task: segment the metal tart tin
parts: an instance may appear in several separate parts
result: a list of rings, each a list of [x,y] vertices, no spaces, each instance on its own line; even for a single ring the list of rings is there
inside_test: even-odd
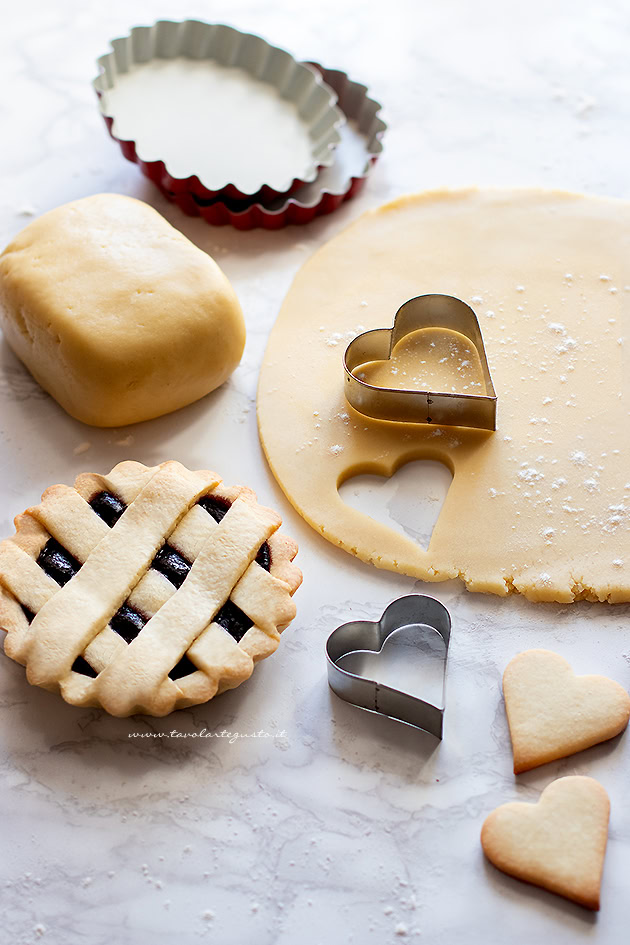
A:
[[[299,225],[308,223],[317,216],[331,213],[362,189],[369,173],[383,149],[382,140],[388,125],[378,116],[382,106],[367,94],[366,86],[352,81],[344,71],[327,69],[316,63],[306,63],[318,71],[338,96],[338,104],[348,121],[340,128],[341,140],[335,151],[335,159],[333,165],[320,171],[315,181],[304,185],[290,195],[267,201],[255,198],[239,201],[221,197],[211,200],[198,199],[192,192],[174,191],[156,181],[163,194],[187,214],[193,216],[199,215],[212,225],[231,225],[241,230],[257,228],[279,229],[291,224]]]
[[[139,164],[143,173],[169,194],[188,195],[200,200],[255,200],[268,204],[315,180],[320,169],[331,166],[345,116],[336,105],[336,94],[322,81],[322,74],[261,38],[223,25],[191,20],[179,22],[161,20],[150,26],[134,27],[128,36],[111,41],[112,51],[98,59],[100,74],[93,83],[107,127],[126,158]],[[180,120],[180,109],[173,106],[171,77],[165,70],[179,67],[182,75],[188,70],[187,94],[175,103],[191,118],[185,133],[201,139],[199,162],[207,165],[203,173],[191,172],[196,160],[185,147],[171,159],[164,155],[184,140],[166,124],[166,132],[171,135],[160,158],[157,154],[158,145],[153,138],[165,116],[142,105],[142,82],[156,81],[154,95],[164,95],[164,102]],[[211,179],[213,161],[221,156],[221,137],[225,151],[227,143],[242,165],[241,174],[247,181]],[[277,181],[266,178],[262,155],[270,148],[269,160],[281,160],[291,148],[301,150],[297,168],[277,170]],[[216,109],[226,108],[220,97],[236,84],[227,80],[235,74],[249,85],[229,101],[235,111],[227,111],[229,126],[216,120]],[[205,96],[196,94],[195,77],[211,72],[218,78],[214,103],[211,86],[204,85]],[[134,108],[139,131],[133,135],[117,130],[122,120],[130,130],[134,121]],[[257,147],[253,129],[260,133],[260,122],[266,148]],[[290,101],[296,108],[278,111],[270,106]],[[264,126],[266,111],[258,106],[269,102],[269,127]],[[125,90],[133,88],[133,102],[125,104]],[[263,96],[252,110],[252,90]],[[275,119],[286,119],[286,127],[276,127]],[[275,134],[279,135],[275,149],[269,145]],[[291,121],[299,132],[291,139]],[[182,174],[180,165],[186,165],[188,173]],[[198,72],[204,62],[209,68]],[[128,83],[132,72],[135,82]]]

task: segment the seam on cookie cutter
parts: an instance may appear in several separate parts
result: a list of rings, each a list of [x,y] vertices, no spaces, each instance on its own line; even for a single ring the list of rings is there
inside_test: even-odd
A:
[[[339,625],[328,637],[326,651],[329,687],[342,699],[353,705],[412,725],[442,739],[445,705],[439,706],[405,692],[348,671],[338,665],[339,660],[350,653],[361,650],[379,653],[390,635],[401,628],[416,624],[427,626],[439,633],[445,644],[444,673],[446,669],[451,629],[451,619],[448,609],[436,599],[423,595],[409,595],[397,599],[386,608],[378,621],[358,620]]]
[[[409,423],[426,423],[470,427],[495,431],[496,427],[496,409],[497,399],[488,364],[481,330],[473,308],[454,296],[429,294],[409,299],[397,310],[392,329],[375,329],[360,334],[350,342],[344,354],[345,396],[350,405],[360,413],[372,418]],[[396,345],[406,335],[423,328],[442,328],[458,332],[470,340],[476,348],[480,360],[486,391],[485,395],[377,387],[361,379],[354,373],[358,367],[372,361],[390,359]]]

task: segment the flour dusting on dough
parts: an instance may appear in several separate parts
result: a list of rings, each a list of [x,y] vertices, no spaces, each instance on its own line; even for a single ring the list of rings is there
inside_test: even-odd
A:
[[[258,408],[262,443],[280,483],[306,520],[335,544],[376,565],[430,580],[461,578],[469,589],[500,594],[520,593],[534,600],[569,602],[576,599],[630,601],[630,568],[622,566],[630,540],[630,505],[625,443],[628,434],[622,340],[626,297],[609,291],[620,286],[630,293],[625,248],[630,221],[630,203],[542,191],[469,191],[427,194],[398,200],[382,211],[371,211],[319,250],[297,276],[273,330],[262,370]],[[349,408],[345,402],[341,358],[343,342],[358,332],[352,328],[360,303],[366,330],[388,327],[403,301],[420,293],[419,283],[470,301],[479,317],[498,400],[497,433],[369,420]],[[427,550],[341,501],[336,484],[358,469],[388,478],[403,464],[418,459],[439,460],[455,473]],[[461,344],[457,358],[448,350],[420,355],[417,362],[390,364],[390,379],[421,384],[429,365],[454,374],[445,390],[472,387],[478,380],[466,376],[471,359]],[[312,438],[314,409],[322,413],[321,437],[297,460],[294,449]],[[296,391],[295,378],[305,376],[310,380]],[[275,398],[266,394],[271,385],[279,389]]]

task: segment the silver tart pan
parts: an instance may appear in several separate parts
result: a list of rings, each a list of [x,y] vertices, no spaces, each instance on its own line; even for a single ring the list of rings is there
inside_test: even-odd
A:
[[[112,51],[98,59],[100,74],[93,82],[102,114],[112,137],[118,142],[125,157],[139,165],[143,173],[164,191],[177,195],[189,195],[199,200],[255,200],[267,204],[282,198],[317,178],[319,171],[334,164],[334,149],[340,142],[340,129],[345,120],[343,113],[336,105],[336,95],[324,82],[319,72],[305,63],[299,63],[286,51],[271,45],[259,36],[243,33],[229,26],[192,20],[178,22],[163,20],[152,25],[132,28],[130,35],[111,41]],[[166,160],[144,153],[141,143],[130,137],[123,138],[118,134],[115,114],[111,114],[106,93],[114,88],[119,77],[134,68],[159,60],[168,60],[177,58],[211,62],[226,69],[240,69],[249,76],[274,87],[282,98],[295,104],[302,122],[307,126],[310,149],[310,162],[280,185],[265,183],[249,192],[231,181],[209,185],[196,174],[182,177],[170,172]],[[234,118],[245,131],[252,118],[245,110]],[[256,148],[252,148],[246,153],[254,163],[257,159]],[[199,102],[199,123],[203,122],[203,102]]]
[[[266,203],[259,199],[241,200],[222,199],[204,200],[189,192],[173,192],[156,180],[163,194],[190,216],[199,215],[212,225],[230,225],[241,230],[248,230],[258,227],[268,229],[280,229],[288,225],[306,224],[318,216],[331,213],[362,189],[371,170],[383,150],[382,139],[388,126],[379,116],[381,104],[369,96],[366,86],[351,80],[345,72],[326,68],[313,62],[307,64],[317,70],[338,96],[338,103],[347,120],[341,130],[341,142],[336,149],[333,165],[321,170],[315,181],[304,185],[292,193]]]

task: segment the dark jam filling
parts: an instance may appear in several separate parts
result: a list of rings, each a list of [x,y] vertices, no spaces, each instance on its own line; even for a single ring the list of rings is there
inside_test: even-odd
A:
[[[37,560],[38,565],[62,587],[80,570],[81,563],[68,552],[52,537],[45,545]],[[161,573],[177,588],[182,585],[192,566],[191,562],[181,555],[168,542],[160,549],[151,565]],[[128,644],[135,638],[147,622],[147,617],[139,611],[124,603],[110,621],[110,625]],[[215,619],[238,643],[252,625],[251,620],[235,604],[228,600],[216,615]],[[110,527],[114,526],[127,507],[117,496],[104,490],[92,498],[90,505],[99,517]],[[231,501],[215,496],[204,496],[197,503],[208,512],[216,522],[221,522],[231,505]],[[170,672],[169,677],[175,680],[194,672],[198,669],[185,654]],[[99,675],[83,656],[78,656],[72,667],[74,671],[93,678]],[[260,547],[255,560],[265,570],[270,571],[271,555],[269,546],[266,540]],[[30,623],[35,616],[27,607],[21,607]]]
[[[37,564],[52,578],[62,587],[77,573],[81,566],[80,562],[67,552],[54,538],[50,538],[43,547],[37,559]]]
[[[20,604],[22,610],[29,624],[32,622],[36,614],[33,612],[24,605]]]
[[[271,552],[268,543],[265,541],[260,547],[255,559],[258,564],[266,571],[270,571],[271,561]]]
[[[204,496],[197,503],[203,508],[218,522],[222,520],[231,506],[231,501],[215,496]]]
[[[215,621],[228,631],[237,642],[241,640],[244,635],[252,625],[251,621],[244,612],[237,607],[234,603],[228,600],[219,611],[215,617]]]
[[[91,506],[97,514],[110,528],[114,526],[125,510],[126,506],[119,498],[112,494],[107,492],[100,492],[90,502]]]
[[[181,555],[169,544],[165,544],[157,554],[152,563],[152,567],[159,571],[177,588],[182,585],[192,566],[190,562]]]
[[[110,621],[110,626],[129,644],[140,632],[148,620],[141,612],[124,603]]]
[[[72,666],[73,671],[92,678],[96,678],[98,674],[83,656],[78,656],[75,660]]]
[[[194,664],[191,661],[185,654],[168,674],[171,679],[175,680],[191,674],[197,671],[198,667]]]

